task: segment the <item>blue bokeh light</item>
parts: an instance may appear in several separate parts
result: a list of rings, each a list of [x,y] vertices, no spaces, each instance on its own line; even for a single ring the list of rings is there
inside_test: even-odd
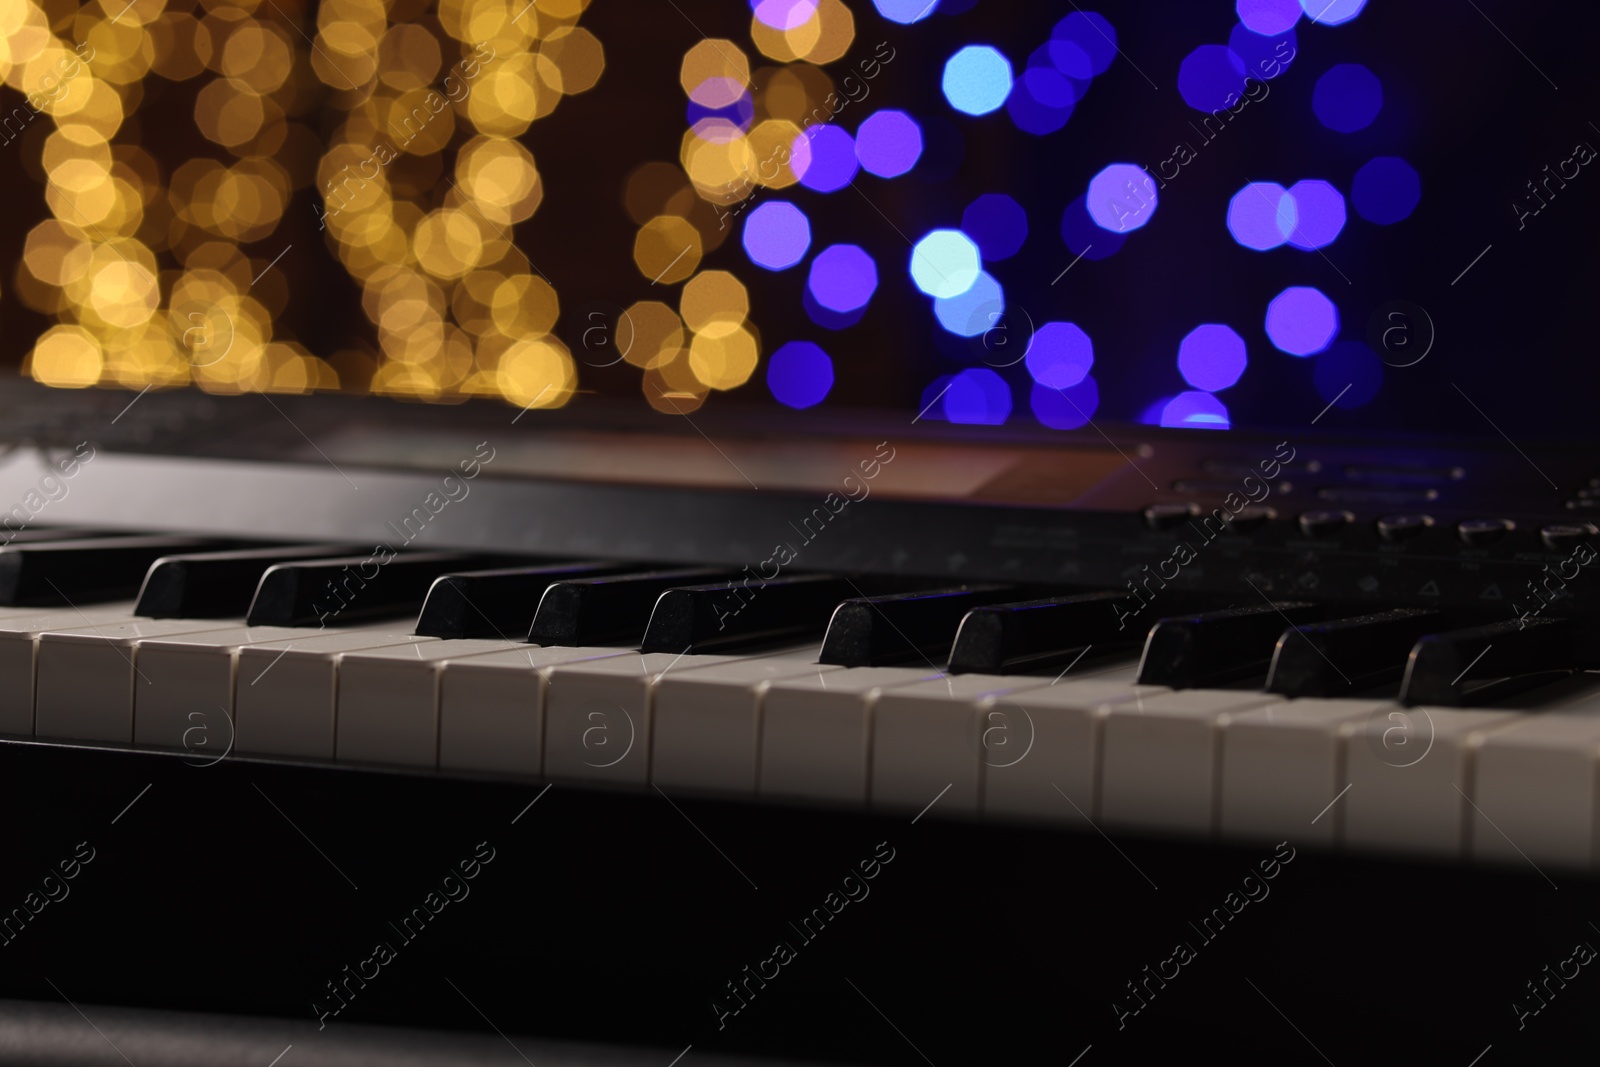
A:
[[[1263,36],[1250,30],[1242,24],[1234,27],[1229,39],[1229,48],[1237,54],[1245,65],[1247,77],[1265,81],[1278,77],[1289,69],[1298,54],[1296,35],[1292,29],[1276,36]]]
[[[968,289],[956,296],[948,298],[936,298],[934,302],[935,314],[943,329],[962,337],[978,337],[998,324],[1005,310],[1004,294],[1000,283],[987,272],[980,272],[976,279]]]
[[[1105,72],[1118,53],[1116,31],[1104,17],[1094,12],[1074,11],[1056,24],[1051,33],[1052,42],[1059,41],[1069,42],[1090,58],[1090,75],[1098,75]],[[1052,52],[1052,57],[1059,69],[1070,77],[1079,77],[1073,71],[1062,65],[1064,59],[1069,65],[1075,60],[1069,51],[1058,58]]]
[[[1012,89],[1013,75],[1011,62],[995,48],[985,45],[969,45],[956,53],[945,65],[941,84],[944,95],[955,109],[969,115],[979,116],[990,113],[1002,106]]]
[[[1227,216],[1227,227],[1237,243],[1252,250],[1263,251],[1281,246],[1298,225],[1298,209],[1295,201],[1284,187],[1276,183],[1250,182],[1230,199]]]
[[[1165,405],[1160,416],[1160,426],[1171,427],[1226,430],[1230,427],[1228,411],[1223,402],[1206,391],[1186,391],[1176,396]]]
[[[1316,358],[1313,374],[1314,385],[1324,401],[1345,409],[1363,406],[1374,398],[1381,387],[1383,376],[1383,363],[1370,347],[1360,341],[1339,341]]]
[[[931,14],[939,5],[940,0],[872,0],[880,14],[891,21],[902,24],[911,24],[919,21]]]
[[[924,146],[921,128],[915,120],[903,111],[886,109],[868,116],[858,128],[854,148],[861,166],[870,173],[885,178],[897,177],[910,171],[920,157]]]
[[[1092,419],[1098,408],[1100,400],[1098,386],[1094,378],[1090,376],[1073,386],[1065,389],[1055,389],[1034,383],[1030,395],[1030,406],[1036,419],[1042,424],[1053,429],[1066,430],[1076,429],[1085,425]]]
[[[1372,159],[1355,174],[1351,189],[1351,201],[1358,214],[1368,221],[1383,225],[1393,224],[1409,217],[1419,202],[1421,193],[1420,177],[1415,169],[1399,157],[1383,156]]]
[[[1102,229],[1123,235],[1140,228],[1150,221],[1158,204],[1155,181],[1139,165],[1119,163],[1106,166],[1091,179],[1087,195],[1086,207],[1093,222]]]
[[[1047,322],[1035,332],[1026,357],[1026,368],[1036,383],[1051,389],[1070,388],[1084,379],[1092,369],[1094,358],[1092,341],[1082,329],[1072,322]]]
[[[1346,22],[1360,14],[1366,4],[1366,0],[1300,0],[1301,7],[1310,21],[1322,25],[1337,25]]]
[[[1234,106],[1245,93],[1246,68],[1243,59],[1229,47],[1221,45],[1202,45],[1185,57],[1180,66],[1178,81],[1180,94],[1189,106],[1203,112],[1211,112]]]
[[[836,244],[825,249],[813,260],[806,285],[817,303],[827,310],[844,313],[864,308],[876,290],[878,279],[875,262],[865,250],[853,244]]]
[[[1303,13],[1299,0],[1236,0],[1236,12],[1242,24],[1254,33],[1265,36],[1279,35],[1292,28]]]
[[[743,245],[752,262],[765,269],[775,271],[787,269],[799,263],[808,250],[811,242],[810,221],[802,210],[787,201],[770,201],[755,207],[747,217],[742,236]]]
[[[1000,425],[1006,421],[1012,411],[1012,400],[1009,387],[997,373],[987,368],[969,368],[954,375],[943,398],[944,414],[951,423],[967,424]]]
[[[781,403],[791,408],[802,409],[814,406],[826,398],[835,381],[832,360],[821,347],[809,341],[792,341],[779,348],[770,358],[767,369],[767,381],[770,392]]]
[[[1006,259],[1019,251],[1029,233],[1025,209],[1011,196],[999,193],[982,195],[969,204],[962,215],[961,230],[976,242],[984,261],[992,262]]]
[[[940,229],[930,232],[914,245],[910,260],[910,272],[915,285],[925,294],[938,298],[953,298],[969,290],[978,278],[982,270],[979,246],[960,230]]]
[[[1211,392],[1229,388],[1237,382],[1247,366],[1246,342],[1233,330],[1222,324],[1202,324],[1184,337],[1179,348],[1178,367],[1185,380],[1194,388]]]
[[[1334,65],[1317,80],[1313,95],[1313,110],[1322,125],[1337,132],[1350,133],[1366,128],[1376,119],[1383,105],[1383,92],[1380,80],[1365,66],[1353,62]]]
[[[1025,132],[1041,136],[1060,130],[1070,117],[1078,100],[1078,93],[1073,83],[1053,66],[1030,66],[1018,81],[1006,104],[1007,111],[1016,126]]]
[[[1265,328],[1271,343],[1279,350],[1295,357],[1310,356],[1327,348],[1337,334],[1340,320],[1336,306],[1321,292],[1315,288],[1298,286],[1286,288],[1270,302],[1266,315]]]
[[[1060,231],[1063,242],[1075,255],[1094,261],[1104,259],[1116,253],[1126,241],[1127,236],[1102,229],[1088,214],[1086,196],[1080,196],[1067,205],[1063,213]]]
[[[828,193],[844,188],[854,179],[859,166],[854,139],[842,127],[826,124],[820,124],[807,129],[798,136],[791,157],[791,166],[802,185],[817,192]]]
[[[1288,193],[1295,205],[1296,223],[1287,231],[1287,240],[1290,245],[1303,250],[1315,250],[1331,244],[1343,229],[1347,216],[1344,198],[1331,184],[1320,180],[1302,180],[1289,188]]]

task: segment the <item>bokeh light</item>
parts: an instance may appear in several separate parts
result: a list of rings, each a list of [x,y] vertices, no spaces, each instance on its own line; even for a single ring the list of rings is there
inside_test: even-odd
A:
[[[1009,386],[996,372],[987,368],[969,368],[954,375],[943,398],[944,413],[949,422],[960,424],[1001,425],[1008,419],[1012,409],[1012,400]]]
[[[892,178],[905,174],[913,168],[923,152],[922,130],[914,119],[903,111],[887,109],[876,112],[863,121],[856,134],[854,149],[862,168],[879,177]]]
[[[808,341],[792,341],[779,348],[770,358],[767,369],[767,383],[772,396],[786,406],[797,409],[813,407],[824,400],[835,382],[832,360],[820,346]]]
[[[837,244],[824,249],[812,262],[807,284],[808,291],[820,306],[831,311],[843,313],[856,311],[866,306],[877,287],[878,277],[875,262],[865,250],[854,244]]]
[[[932,231],[913,246],[909,268],[914,284],[925,294],[938,298],[953,298],[970,289],[982,271],[979,246],[960,230],[940,229]]]
[[[934,300],[934,309],[937,320],[946,331],[961,337],[977,337],[996,326],[1005,310],[1004,294],[1000,283],[987,272],[980,272],[968,289],[953,297],[939,297]]]
[[[997,49],[986,45],[970,45],[961,49],[946,62],[941,83],[942,91],[952,107],[968,115],[979,116],[990,113],[1002,106],[1012,89],[1013,79],[1012,64]]]
[[[1197,389],[1213,392],[1230,387],[1236,383],[1246,368],[1247,358],[1245,342],[1234,330],[1222,324],[1205,324],[1196,328],[1184,337],[1179,348],[1178,367],[1185,380]]]
[[[1382,108],[1383,94],[1381,82],[1367,67],[1353,62],[1334,65],[1317,80],[1313,95],[1313,110],[1322,125],[1337,132],[1350,133],[1365,129],[1374,121]]]
[[[1225,430],[1230,427],[1229,413],[1223,402],[1207,391],[1188,391],[1179,394],[1164,405],[1160,417],[1160,425],[1166,427]]]
[[[1052,65],[1030,64],[1016,84],[1006,103],[1007,112],[1016,126],[1026,132],[1042,136],[1061,129],[1073,113],[1079,94],[1072,81]]]
[[[1088,56],[1090,63],[1089,76],[1097,76],[1105,71],[1117,56],[1117,33],[1105,18],[1097,13],[1078,10],[1069,14],[1054,26],[1051,36],[1051,43],[1062,42],[1075,46],[1073,50],[1063,51],[1059,60],[1052,54],[1059,69],[1070,77],[1078,78],[1087,77],[1074,72],[1073,66],[1079,53]]]
[[[1246,67],[1241,57],[1230,48],[1222,45],[1202,45],[1187,55],[1179,66],[1178,85],[1180,94],[1190,107],[1207,113],[1234,106],[1245,93]]]
[[[1236,12],[1242,24],[1254,33],[1265,36],[1279,35],[1292,28],[1303,13],[1298,0],[1236,0]]]
[[[841,127],[822,123],[805,130],[796,141],[792,157],[794,168],[801,184],[814,191],[828,193],[844,188],[854,179],[859,166],[855,140]]]
[[[1107,166],[1091,179],[1087,195],[1086,207],[1092,220],[1102,229],[1119,234],[1124,234],[1140,228],[1150,221],[1158,204],[1155,181],[1138,165],[1118,163]]]
[[[1021,249],[1028,233],[1027,215],[1024,208],[1011,196],[1001,193],[981,195],[967,206],[962,216],[961,231],[975,241],[984,261],[993,262],[1007,259]]]
[[[1366,0],[1300,0],[1301,6],[1306,15],[1312,22],[1324,25],[1339,25],[1355,17],[1365,8]]]
[[[1230,34],[1228,47],[1239,56],[1244,65],[1247,77],[1267,81],[1280,76],[1290,68],[1298,54],[1297,36],[1292,29],[1275,36],[1262,36],[1241,24],[1235,27]],[[1291,1],[1291,5],[1298,11],[1298,4]]]
[[[1346,409],[1363,406],[1371,401],[1380,389],[1384,373],[1382,360],[1365,344],[1358,341],[1339,341],[1316,357],[1313,373],[1314,385],[1324,401]]]
[[[1051,388],[1035,383],[1030,392],[1030,407],[1036,419],[1042,424],[1053,429],[1066,430],[1076,429],[1089,423],[1098,409],[1100,399],[1098,385],[1090,375],[1072,387],[1061,389]]]
[[[1370,222],[1386,225],[1402,221],[1412,213],[1420,200],[1421,192],[1420,177],[1415,169],[1399,157],[1384,156],[1374,158],[1356,172],[1351,187],[1351,201],[1358,214]]]
[[[1086,196],[1080,196],[1067,205],[1063,213],[1060,231],[1063,242],[1075,255],[1094,261],[1104,259],[1116,253],[1127,239],[1127,235],[1102,229],[1088,214]]]
[[[921,20],[929,15],[938,7],[940,0],[873,0],[875,7],[886,19],[903,24],[910,24]]]
[[[1060,389],[1074,387],[1087,376],[1094,363],[1093,344],[1087,334],[1075,324],[1067,322],[1047,322],[1035,332],[1026,356],[1026,368],[1036,383],[1050,389]]]
[[[768,270],[779,271],[793,267],[803,259],[811,243],[810,221],[801,209],[786,201],[769,201],[751,210],[746,219],[742,241],[751,262]]]
[[[774,29],[786,31],[796,29],[804,25],[814,17],[817,9],[817,0],[751,0],[751,6],[756,18],[763,24]]]
[[[1289,187],[1288,194],[1295,204],[1295,223],[1287,232],[1287,243],[1303,250],[1315,250],[1331,244],[1343,229],[1347,216],[1344,198],[1331,184],[1320,180],[1302,180]]]
[[[1298,212],[1295,200],[1284,187],[1276,183],[1252,182],[1247,184],[1229,200],[1226,226],[1238,244],[1257,251],[1269,250],[1283,245],[1298,224]]]
[[[1284,289],[1269,304],[1265,321],[1266,332],[1275,348],[1292,356],[1305,357],[1322,351],[1332,342],[1339,330],[1339,316],[1336,306],[1320,291],[1311,287],[1296,286]]]

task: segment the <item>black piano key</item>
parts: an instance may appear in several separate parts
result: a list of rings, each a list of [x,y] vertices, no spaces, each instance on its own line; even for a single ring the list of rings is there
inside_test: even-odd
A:
[[[1572,620],[1535,618],[1526,621],[1515,619],[1425,636],[1411,650],[1400,692],[1401,703],[1461,706],[1486,702],[1547,683],[1573,671],[1600,666],[1600,632],[1594,624]]]
[[[419,552],[395,554],[388,551],[275,565],[263,574],[247,614],[248,625],[308,626],[318,624],[341,625],[375,619],[415,616],[421,609],[430,586],[441,574],[483,567],[502,566],[512,562],[503,557],[481,557],[456,552]]]
[[[134,615],[156,618],[221,618],[245,616],[265,571],[274,564],[344,556],[357,550],[355,546],[339,545],[281,546],[264,548],[167,555],[155,561],[144,578]]]
[[[972,609],[1016,597],[1019,591],[1015,585],[977,584],[957,587],[847,599],[837,606],[828,624],[819,662],[850,667],[883,665],[921,658],[937,662],[946,661],[962,618]]]
[[[1323,620],[1331,613],[1326,606],[1303,602],[1279,602],[1160,619],[1150,631],[1139,667],[1138,684],[1163,685],[1176,688],[1210,686],[1266,673],[1278,640],[1285,628]]]
[[[781,577],[768,581],[742,579],[670,589],[660,595],[652,611],[640,652],[703,652],[823,633],[835,608],[845,599],[858,595],[859,585],[831,574]]]
[[[415,629],[416,635],[441,638],[485,638],[502,637],[519,641],[526,638],[542,596],[551,584],[563,580],[614,573],[626,569],[624,564],[596,561],[581,561],[515,568],[506,568],[446,574],[436,579],[429,590]]]
[[[973,608],[961,622],[950,654],[949,673],[1001,673],[1040,669],[1071,661],[1085,647],[1107,648],[1145,641],[1149,624],[1138,621],[1138,613],[1126,611],[1130,598],[1126,591],[1104,591]],[[1226,603],[1217,596],[1173,592],[1163,604],[1168,610],[1180,612],[1212,610]]]
[[[1331,697],[1401,679],[1411,648],[1427,633],[1439,629],[1443,615],[1434,609],[1400,609],[1327,622],[1298,626],[1285,631],[1279,639],[1265,686],[1268,691],[1291,697]]]
[[[680,568],[562,581],[550,585],[543,594],[528,633],[528,642],[548,646],[569,646],[599,644],[636,644],[642,639],[657,599],[665,592],[675,587],[730,580],[737,576],[731,571],[709,568]]]
[[[116,536],[79,539],[18,542],[0,548],[0,604],[11,606],[51,606],[119,600],[136,595],[151,564],[161,556],[225,547],[219,542],[195,538],[163,536]]]

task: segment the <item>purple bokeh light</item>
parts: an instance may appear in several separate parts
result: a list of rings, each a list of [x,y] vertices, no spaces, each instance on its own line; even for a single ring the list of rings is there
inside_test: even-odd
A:
[[[1279,35],[1293,27],[1303,12],[1298,0],[1237,0],[1236,12],[1242,24],[1254,33],[1265,36]]]
[[[813,260],[807,282],[808,291],[821,307],[833,312],[848,313],[864,308],[876,290],[878,278],[875,262],[865,250],[854,244],[836,244],[825,249]]]
[[[1116,253],[1127,239],[1126,235],[1104,230],[1094,222],[1088,214],[1086,197],[1080,196],[1067,205],[1063,213],[1060,232],[1064,244],[1076,255],[1095,261],[1104,259]]]
[[[1294,200],[1296,219],[1295,223],[1287,232],[1287,243],[1303,250],[1315,250],[1331,244],[1343,229],[1347,216],[1344,198],[1331,184],[1320,180],[1302,180],[1289,188],[1288,195]]]
[[[801,209],[786,201],[771,201],[758,206],[747,215],[742,238],[743,246],[753,263],[768,270],[777,271],[786,269],[799,263],[809,249],[811,238],[810,220]]]
[[[1160,426],[1171,427],[1226,430],[1230,427],[1228,411],[1223,402],[1206,391],[1187,391],[1181,393],[1165,404],[1160,415]]]
[[[1355,174],[1351,188],[1351,201],[1358,214],[1368,221],[1383,225],[1393,224],[1409,217],[1419,202],[1421,193],[1420,177],[1415,169],[1399,157],[1383,156],[1372,159]]]
[[[966,424],[999,425],[1006,421],[1012,411],[1012,398],[1008,385],[996,372],[987,368],[970,368],[953,375],[943,399],[944,414],[951,423]]]
[[[827,397],[835,381],[832,360],[821,347],[809,341],[792,341],[779,348],[770,358],[767,369],[767,381],[770,392],[781,403],[792,408],[801,409],[813,407]]]
[[[1230,199],[1227,216],[1227,227],[1237,243],[1252,250],[1263,251],[1281,246],[1298,223],[1297,204],[1284,187],[1276,183],[1250,182]]]
[[[934,312],[941,326],[947,331],[962,337],[978,337],[998,324],[1005,310],[1004,292],[999,282],[986,272],[980,271],[972,285],[960,294],[950,297],[939,297],[934,300]]]
[[[1247,77],[1265,81],[1278,77],[1289,69],[1298,53],[1296,35],[1292,29],[1276,36],[1263,36],[1253,32],[1242,24],[1234,28],[1230,35],[1229,46],[1240,58],[1245,65]]]
[[[1383,376],[1383,363],[1370,347],[1360,341],[1339,341],[1316,358],[1313,374],[1314,385],[1324,401],[1347,409],[1363,406],[1374,398],[1381,387]]]
[[[1158,205],[1155,181],[1140,167],[1133,164],[1119,163],[1106,166],[1091,179],[1087,195],[1086,207],[1093,222],[1103,230],[1123,234],[1139,229],[1149,221]]]
[[[1383,105],[1383,92],[1380,80],[1364,65],[1344,62],[1331,67],[1317,81],[1313,95],[1313,110],[1322,125],[1337,132],[1350,133],[1365,129],[1376,119]]]
[[[791,155],[791,167],[802,185],[817,192],[828,193],[844,188],[854,179],[859,166],[854,139],[841,127],[822,123],[802,132],[796,139]]]
[[[1292,356],[1306,357],[1324,350],[1333,340],[1339,330],[1339,316],[1336,306],[1321,292],[1314,287],[1287,287],[1270,302],[1266,315],[1265,330],[1274,347]]]
[[[1066,430],[1076,429],[1087,424],[1097,411],[1100,400],[1098,386],[1094,378],[1090,375],[1072,387],[1058,390],[1037,384],[1033,385],[1030,394],[1030,407],[1036,419],[1042,424],[1053,429]]]
[[[1233,106],[1245,92],[1246,69],[1243,59],[1229,47],[1222,45],[1202,45],[1187,55],[1181,63],[1178,78],[1179,91],[1185,102],[1194,109],[1208,113]]]
[[[1029,373],[1037,383],[1050,389],[1069,388],[1076,385],[1088,375],[1094,363],[1093,344],[1087,334],[1077,324],[1056,321],[1046,323],[1035,332],[1026,356],[1026,366]]]
[[[982,195],[969,204],[962,215],[961,230],[977,244],[983,260],[990,262],[1004,260],[1019,251],[1028,234],[1027,216],[1023,207],[1011,196],[1000,193]]]
[[[769,27],[780,30],[790,30],[798,28],[808,22],[816,12],[819,0],[751,0],[751,6],[756,18]]]
[[[1202,324],[1184,337],[1179,348],[1178,367],[1185,380],[1194,388],[1211,392],[1229,388],[1237,382],[1247,366],[1246,342],[1233,330],[1222,324]]]
[[[1090,75],[1099,75],[1106,70],[1117,55],[1117,34],[1111,24],[1102,16],[1094,12],[1074,11],[1056,24],[1051,33],[1051,40],[1070,42],[1090,59]],[[1062,54],[1069,64],[1074,61],[1070,53]],[[1078,77],[1072,70],[1061,68],[1070,77]],[[1052,57],[1060,68],[1062,60]]]
[[[856,135],[854,149],[862,168],[879,177],[892,178],[910,172],[923,152],[923,141],[921,127],[911,116],[900,110],[884,109],[869,116],[861,123]]]

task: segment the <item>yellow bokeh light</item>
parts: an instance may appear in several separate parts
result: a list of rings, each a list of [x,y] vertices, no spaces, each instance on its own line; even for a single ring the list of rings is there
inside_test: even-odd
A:
[[[725,271],[716,270],[702,273],[689,280],[682,290],[680,308],[683,320],[689,328],[697,333],[708,329],[713,323],[726,322],[737,325],[743,323],[749,312],[749,300],[746,288],[734,275]]]
[[[541,45],[540,54],[549,58],[559,74],[559,83],[554,87],[567,95],[585,92],[597,83],[605,67],[604,51],[600,41],[589,31],[581,27],[563,27],[552,32]]]
[[[698,230],[683,217],[663,215],[652,219],[641,228],[636,238],[634,249],[635,264],[644,276],[657,284],[672,284],[690,277],[698,267],[703,251],[703,242]]]
[[[99,344],[89,332],[80,327],[63,325],[50,328],[38,340],[31,354],[31,372],[33,377],[45,384],[63,388],[82,388],[95,384],[99,379],[104,363],[102,351]]]
[[[748,58],[734,42],[724,39],[703,39],[686,53],[680,68],[680,84],[685,94],[702,106],[712,108],[726,107],[736,102],[749,84],[750,72]]]
[[[689,364],[695,375],[701,382],[713,389],[726,390],[744,384],[756,368],[759,357],[759,346],[754,336],[740,323],[719,321],[711,323],[704,331],[695,334],[689,349]]]
[[[496,329],[507,337],[522,338],[540,336],[549,332],[554,326],[559,313],[559,303],[554,289],[545,279],[529,275],[516,275],[507,278],[496,287],[489,301],[490,314]]]
[[[576,368],[571,356],[560,342],[550,338],[515,341],[498,356],[496,374],[501,392],[508,401],[524,408],[552,408],[564,405],[572,394],[576,381]]]
[[[616,345],[628,363],[643,368],[649,368],[676,358],[684,347],[686,335],[681,319],[669,306],[657,301],[640,301],[631,305],[619,319],[616,329]]]

